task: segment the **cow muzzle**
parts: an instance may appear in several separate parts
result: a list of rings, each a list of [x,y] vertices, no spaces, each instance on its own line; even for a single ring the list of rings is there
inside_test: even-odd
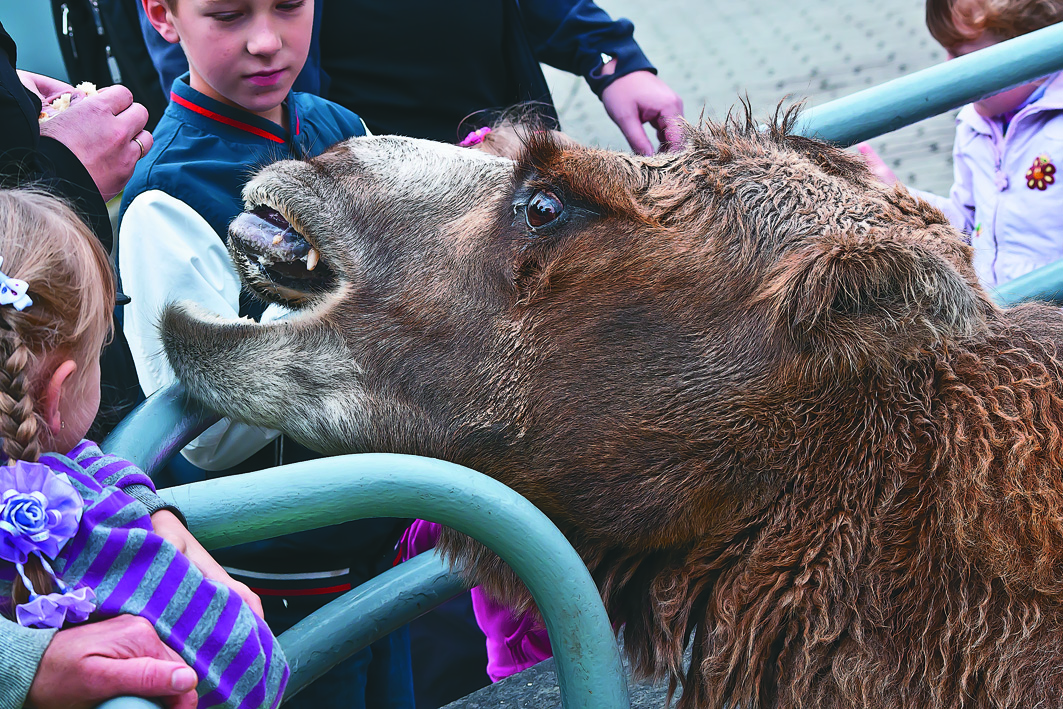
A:
[[[280,300],[285,303],[296,304],[311,296],[335,289],[337,281],[335,273],[318,249],[281,214],[273,208],[260,206],[248,212],[243,212],[234,219],[229,228],[230,251],[241,268],[248,286],[269,300]]]

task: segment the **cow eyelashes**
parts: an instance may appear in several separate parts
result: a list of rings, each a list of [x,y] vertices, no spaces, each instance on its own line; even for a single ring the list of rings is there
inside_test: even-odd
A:
[[[532,196],[525,209],[525,217],[529,228],[536,229],[544,226],[556,220],[562,213],[565,206],[556,195],[548,190],[538,190]]]

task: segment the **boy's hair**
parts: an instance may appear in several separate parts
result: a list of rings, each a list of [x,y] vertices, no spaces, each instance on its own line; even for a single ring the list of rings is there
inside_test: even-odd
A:
[[[40,393],[36,378],[42,366],[60,357],[74,359],[81,366],[99,353],[89,351],[103,330],[110,328],[116,285],[108,255],[88,227],[65,202],[45,192],[27,189],[0,190],[0,269],[7,277],[27,281],[32,304],[21,311],[9,305],[0,306],[0,439],[7,458],[36,461],[41,453],[40,435],[42,424],[35,404]]]
[[[1059,22],[1063,20],[1063,0],[926,0],[926,22],[931,35],[947,50],[976,38],[986,31],[992,32],[1004,41]]]

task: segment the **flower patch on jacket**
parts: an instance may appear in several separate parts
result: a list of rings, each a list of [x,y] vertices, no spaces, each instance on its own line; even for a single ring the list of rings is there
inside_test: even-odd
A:
[[[1047,186],[1054,183],[1055,180],[1054,175],[1056,168],[1052,162],[1050,156],[1046,154],[1042,154],[1034,159],[1032,166],[1026,172],[1026,176],[1027,186],[1031,189],[1046,190]]]

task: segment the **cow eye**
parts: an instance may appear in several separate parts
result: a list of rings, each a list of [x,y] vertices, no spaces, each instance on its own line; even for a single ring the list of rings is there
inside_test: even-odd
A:
[[[546,190],[540,190],[533,195],[526,208],[526,219],[528,226],[534,229],[547,225],[557,219],[562,213],[564,206],[554,193]]]

